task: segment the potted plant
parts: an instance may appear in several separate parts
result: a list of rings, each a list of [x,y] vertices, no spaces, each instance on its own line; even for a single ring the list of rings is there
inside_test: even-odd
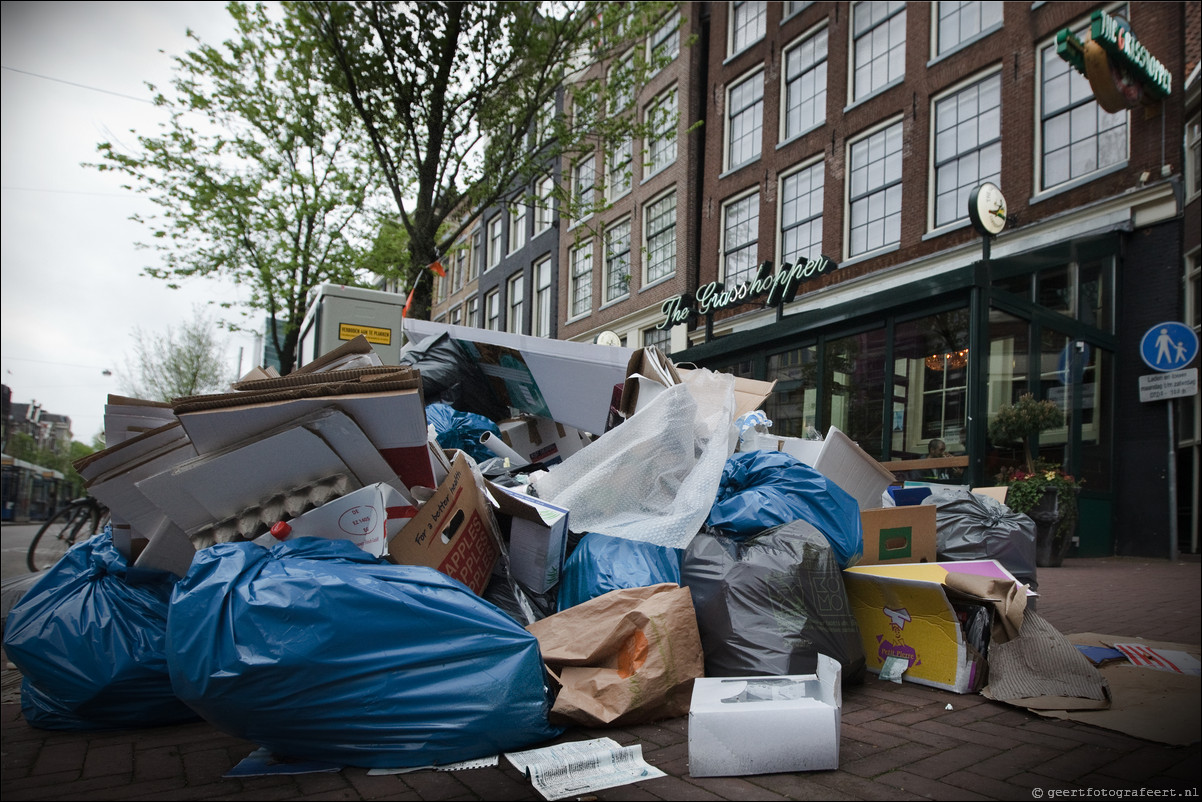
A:
[[[1031,394],[1023,394],[1015,403],[1003,405],[989,425],[989,439],[998,444],[1022,442],[1025,467],[1004,469],[997,479],[1002,484],[1008,486],[1006,503],[1013,511],[1029,515],[1036,524],[1036,566],[1059,566],[1071,545],[1078,518],[1077,495],[1083,482],[1067,473],[1059,466],[1035,458],[1031,443],[1038,433],[1063,424],[1063,414],[1057,405],[1049,400],[1036,401]]]

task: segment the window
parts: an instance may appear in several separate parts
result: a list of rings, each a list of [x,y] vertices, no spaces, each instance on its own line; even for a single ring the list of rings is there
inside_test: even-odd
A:
[[[580,222],[592,214],[594,202],[595,168],[594,159],[590,154],[572,167],[572,191],[573,203],[576,207],[573,215],[575,222]]]
[[[488,257],[488,263],[485,268],[486,270],[494,267],[501,261],[503,254],[503,230],[504,220],[503,215],[498,214],[489,222]]]
[[[480,327],[480,321],[479,317],[480,313],[480,303],[478,295],[472,295],[467,301],[466,305],[467,309],[466,319],[464,325],[472,327]]]
[[[1003,16],[1003,2],[998,0],[990,2],[937,2],[936,55],[942,55],[973,39],[983,32],[1002,24]]]
[[[500,299],[499,290],[494,289],[486,295],[485,304],[486,319],[485,324],[486,329],[500,331]]]
[[[629,217],[610,226],[605,235],[605,301],[610,302],[628,296],[630,291],[631,267],[631,222]]]
[[[590,242],[572,251],[571,260],[571,281],[570,285],[571,303],[571,316],[576,317],[586,315],[591,312],[592,296],[592,243]]]
[[[1104,111],[1096,101],[1088,80],[1057,55],[1054,39],[1042,48],[1040,55],[1041,180],[1038,188],[1045,190],[1121,163],[1127,158],[1127,111],[1112,114]],[[1087,25],[1073,31],[1079,37],[1086,36]]]
[[[509,253],[515,252],[525,245],[527,238],[526,226],[527,222],[527,207],[524,199],[520,199],[509,207],[509,219],[510,228],[509,237]]]
[[[856,2],[853,11],[853,58],[852,101],[856,102],[904,77],[905,61],[905,33],[906,15],[904,2],[891,1]]]
[[[634,56],[632,51],[611,67],[608,74],[607,85],[610,105],[609,114],[617,114],[624,110],[633,102],[634,94]]]
[[[730,38],[728,55],[732,55],[740,52],[764,37],[766,26],[766,2],[731,2],[731,13]]]
[[[1196,113],[1192,118],[1187,126],[1185,140],[1185,180],[1186,198],[1191,199],[1198,195],[1202,190],[1202,115]]]
[[[673,12],[665,20],[651,35],[649,39],[649,60],[652,68],[656,73],[665,64],[676,58],[680,49],[680,17],[679,12]]]
[[[551,137],[556,108],[556,100],[553,95],[545,101],[536,114],[532,137],[533,150],[546,143]]]
[[[676,259],[676,195],[674,190],[667,195],[646,205],[644,213],[644,227],[646,238],[647,270],[646,283],[653,283],[674,274]]]
[[[524,277],[521,271],[508,280],[507,291],[508,310],[506,324],[506,331],[518,334],[523,333],[524,315],[523,316],[524,305],[523,282]]]
[[[734,169],[759,157],[762,150],[763,72],[760,71],[729,89],[727,103],[727,170]]]
[[[817,435],[817,385],[819,376],[817,370],[817,350],[815,345],[767,355],[767,378],[775,381],[771,394],[764,404],[764,410],[772,421],[772,432],[785,436],[802,437]]]
[[[755,192],[728,204],[723,209],[722,280],[727,288],[732,288],[743,282],[754,278],[757,267],[757,259],[759,212],[759,193]]]
[[[544,176],[536,183],[536,201],[534,213],[534,220],[535,236],[551,228],[554,220],[554,182],[551,176]]]
[[[549,255],[534,265],[533,273],[534,285],[534,298],[532,335],[546,338],[551,336],[552,325],[551,258]]]
[[[481,270],[481,258],[482,248],[481,241],[482,233],[478,230],[473,233],[471,241],[471,250],[468,267],[469,271],[468,276],[468,280],[473,280],[477,278]]]
[[[674,162],[677,154],[677,123],[678,119],[677,98],[677,90],[674,88],[662,94],[647,108],[646,123],[652,130],[647,146],[648,166],[647,176],[655,174]]]
[[[468,243],[462,240],[456,247],[453,259],[452,274],[454,291],[457,292],[462,289],[467,278],[468,268]]]
[[[934,102],[934,227],[944,226],[967,216],[968,198],[974,188],[986,181],[1000,183],[1001,151],[1000,126],[1000,72],[994,74]]]
[[[849,187],[850,221],[848,253],[852,257],[900,242],[902,155],[902,122],[899,121],[851,144],[849,158]]]
[[[633,178],[632,163],[632,141],[629,137],[614,147],[607,159],[607,182],[606,191],[608,200],[614,200],[626,194],[631,190]]]
[[[447,322],[451,325],[462,325],[462,308],[460,305],[456,305],[448,311]]]
[[[671,333],[670,328],[665,328],[661,329],[653,327],[642,331],[642,347],[656,347],[665,354],[671,353]]]
[[[967,421],[967,395],[969,312],[968,308],[958,308],[911,321],[897,322],[894,328],[891,456],[898,459],[926,457],[930,439],[944,439],[949,455],[964,453]]]
[[[786,0],[783,5],[782,19],[787,19],[791,17],[812,4],[812,2],[799,0]]]
[[[781,261],[796,264],[820,255],[822,247],[823,229],[824,161],[819,161],[783,178],[781,184]]]
[[[826,114],[827,61],[828,47],[828,30],[824,28],[785,52],[784,57],[785,103],[783,138],[787,140],[797,136],[825,122]]]

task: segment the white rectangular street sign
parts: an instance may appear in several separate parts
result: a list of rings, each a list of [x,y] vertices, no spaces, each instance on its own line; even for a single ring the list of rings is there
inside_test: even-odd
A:
[[[1173,398],[1194,396],[1198,393],[1198,368],[1191,368],[1183,370],[1140,376],[1139,380],[1140,402],[1147,402],[1167,400]]]

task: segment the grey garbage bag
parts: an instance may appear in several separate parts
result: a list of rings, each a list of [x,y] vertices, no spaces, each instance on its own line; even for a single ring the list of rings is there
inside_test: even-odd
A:
[[[821,532],[806,521],[799,520],[767,530],[749,539],[736,540],[708,529],[697,535],[686,549],[682,562],[682,581],[691,591],[704,653],[706,676],[751,676],[807,674],[816,672],[819,652],[840,662],[844,684],[859,684],[865,676],[865,660],[859,629],[847,596],[841,572],[831,544]]]
[[[1014,512],[1006,505],[992,498],[965,490],[956,490],[930,495],[922,503],[936,505],[936,548],[938,561],[994,559],[1022,582],[1037,590],[1036,561],[1036,531],[1034,521],[1027,515]]]

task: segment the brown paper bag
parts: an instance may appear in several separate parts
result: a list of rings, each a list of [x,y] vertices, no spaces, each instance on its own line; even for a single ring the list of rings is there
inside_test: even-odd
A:
[[[553,723],[593,726],[623,726],[687,715],[694,679],[704,675],[704,660],[690,591],[670,582],[647,587],[615,590],[528,625],[527,629],[538,639],[543,660],[562,686],[549,716]]]

